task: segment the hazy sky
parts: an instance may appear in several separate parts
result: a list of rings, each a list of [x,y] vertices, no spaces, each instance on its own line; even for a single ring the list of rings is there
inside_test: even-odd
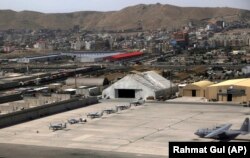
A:
[[[125,7],[138,4],[154,4],[158,2],[164,4],[170,4],[180,6],[184,6],[207,7],[226,7],[241,8],[250,10],[250,0],[0,0],[0,9],[10,9],[18,11],[26,10],[30,10],[49,13],[60,12],[87,11],[85,10],[106,11],[119,10]]]

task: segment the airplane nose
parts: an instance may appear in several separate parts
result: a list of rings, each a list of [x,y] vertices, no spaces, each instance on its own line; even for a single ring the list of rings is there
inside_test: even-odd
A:
[[[199,135],[199,131],[197,131],[193,134],[198,135]]]

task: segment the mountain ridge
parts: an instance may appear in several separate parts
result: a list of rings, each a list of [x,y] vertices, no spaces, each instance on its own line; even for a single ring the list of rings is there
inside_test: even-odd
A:
[[[110,11],[106,12],[98,11],[80,11],[68,13],[44,13],[33,11],[22,11],[18,12],[10,10],[0,10],[0,29],[21,29],[25,28],[32,29],[46,28],[55,29],[66,29],[71,28],[75,25],[78,25],[85,29],[100,30],[113,30],[134,29],[138,27],[138,23],[140,22],[144,29],[171,28],[176,27],[180,27],[187,24],[191,20],[198,21],[205,19],[211,19],[215,18],[222,19],[227,16],[232,16],[233,19],[239,21],[243,19],[248,22],[250,21],[250,11],[248,10],[237,9],[225,7],[210,8],[206,7],[201,8],[199,7],[180,7],[166,4],[148,4],[150,5],[143,4],[139,4],[139,5],[127,7],[118,11]]]

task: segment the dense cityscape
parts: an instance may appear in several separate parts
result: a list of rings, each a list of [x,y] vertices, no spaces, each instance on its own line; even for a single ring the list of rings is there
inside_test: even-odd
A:
[[[0,29],[0,136],[0,143],[9,145],[1,145],[6,152],[14,144],[19,151],[25,150],[21,145],[27,145],[32,149],[36,146],[42,146],[36,151],[47,150],[55,150],[66,157],[73,157],[67,149],[73,149],[82,154],[84,148],[90,156],[89,150],[96,151],[96,156],[101,155],[119,157],[138,157],[138,153],[145,157],[161,157],[168,156],[168,141],[211,141],[208,139],[204,139],[197,129],[208,127],[219,123],[223,124],[228,121],[234,123],[240,127],[242,120],[246,118],[239,133],[233,137],[227,130],[222,131],[227,137],[228,141],[234,141],[235,137],[239,136],[241,141],[249,141],[250,126],[249,121],[250,93],[250,21],[248,16],[243,18],[240,14],[215,17],[198,20],[187,20],[186,24],[173,27],[162,27],[155,29],[148,29],[143,20],[138,20],[132,28],[120,29],[96,28],[88,29],[80,25],[75,25],[70,28],[16,28]],[[207,137],[214,139],[225,139],[220,135]],[[54,157],[49,152],[43,157]],[[37,154],[29,153],[28,158]]]

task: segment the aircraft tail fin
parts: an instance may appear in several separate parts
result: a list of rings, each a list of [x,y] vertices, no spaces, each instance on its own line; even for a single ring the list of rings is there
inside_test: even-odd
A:
[[[248,133],[250,133],[250,123],[249,118],[246,118],[243,123],[240,129],[240,131]]]

